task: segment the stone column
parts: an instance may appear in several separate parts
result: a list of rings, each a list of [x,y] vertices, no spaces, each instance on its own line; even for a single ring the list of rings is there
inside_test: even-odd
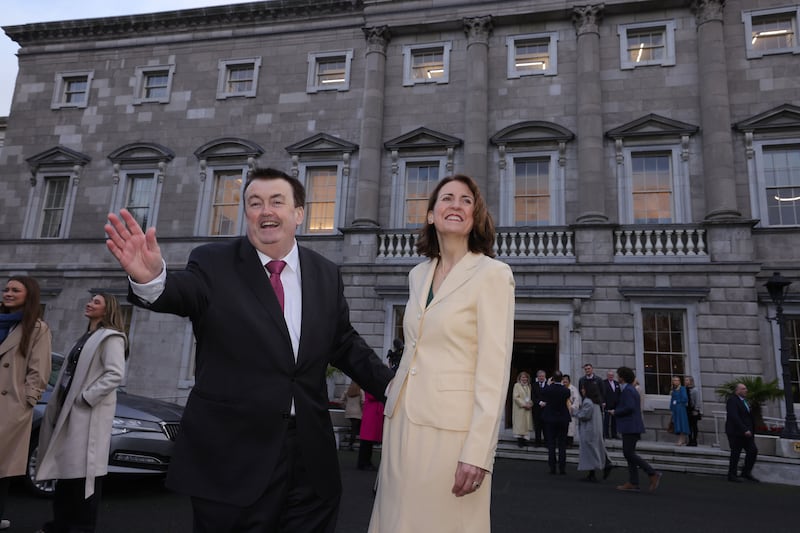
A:
[[[386,48],[390,38],[388,25],[363,29],[367,42],[363,106],[363,115],[359,151],[359,170],[356,188],[355,209],[353,227],[378,227],[378,211],[380,187],[380,169],[382,148],[386,57]]]
[[[723,7],[726,0],[693,0],[692,9],[696,17],[701,126],[705,198],[707,212],[705,219],[709,221],[717,221],[741,218],[741,214],[737,208],[731,125],[730,105],[725,45],[723,31]]]
[[[605,178],[605,160],[603,150],[602,102],[600,70],[600,39],[598,27],[602,14],[603,4],[586,6],[577,6],[573,8],[573,21],[577,35],[577,132],[579,196],[579,213],[576,223],[603,223],[608,222],[605,203],[607,184]]]
[[[487,176],[488,176],[488,42],[492,27],[492,16],[463,18],[464,29],[467,37],[465,119],[464,128],[464,143],[465,157],[464,172],[474,178],[489,203],[496,199],[490,198]]]

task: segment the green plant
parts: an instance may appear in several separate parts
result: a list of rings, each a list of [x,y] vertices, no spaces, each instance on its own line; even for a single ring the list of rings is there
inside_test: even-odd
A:
[[[326,378],[331,377],[341,372],[340,370],[330,365],[328,365],[326,371]]]
[[[740,383],[744,384],[748,388],[747,399],[749,401],[753,415],[756,428],[762,428],[766,426],[763,417],[762,409],[765,404],[770,401],[782,398],[784,393],[778,385],[778,379],[766,382],[761,377],[747,376],[741,376],[722,384],[714,391],[723,401],[727,401],[735,392],[736,385]]]

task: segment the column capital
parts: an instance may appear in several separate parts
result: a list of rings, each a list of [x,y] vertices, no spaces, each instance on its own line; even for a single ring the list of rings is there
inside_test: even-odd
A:
[[[388,44],[391,38],[391,34],[388,25],[382,25],[384,26],[368,27],[362,28],[363,31],[368,44],[368,48],[367,52],[376,52],[385,53]]]
[[[726,0],[691,0],[691,11],[695,14],[697,26],[699,26],[706,22],[713,21],[723,22],[723,10]]]
[[[603,15],[604,6],[602,3],[600,4],[581,6],[573,6],[572,20],[578,36],[589,33],[599,33],[598,27]]]
[[[469,44],[478,43],[488,44],[488,40],[493,28],[492,15],[485,15],[487,16],[475,17],[467,17],[463,18],[464,31],[468,38]]]

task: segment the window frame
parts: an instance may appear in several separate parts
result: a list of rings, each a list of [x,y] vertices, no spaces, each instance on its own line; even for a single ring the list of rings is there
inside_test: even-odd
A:
[[[218,82],[216,99],[221,100],[238,97],[252,98],[257,95],[258,82],[261,63],[261,57],[252,57],[250,58],[240,58],[219,60],[218,65]],[[228,85],[229,78],[228,74],[233,68],[242,65],[253,65],[253,75],[252,86],[249,90],[243,91],[228,91]]]
[[[418,156],[400,157],[398,160],[398,171],[396,175],[396,182],[393,186],[395,193],[392,197],[392,206],[391,219],[394,227],[413,231],[419,230],[419,226],[410,226],[406,224],[406,202],[407,168],[409,164],[418,163],[438,163],[438,168],[439,174],[437,182],[447,175],[447,156],[439,156],[431,155],[429,156]]]
[[[125,208],[128,201],[132,175],[138,175],[151,174],[152,186],[149,198],[147,225],[143,229],[156,226],[160,204],[160,199],[164,170],[157,165],[141,164],[131,164],[117,169],[117,175],[118,181],[115,185],[115,189],[112,195],[112,203],[110,207],[110,212],[118,212],[121,208]]]
[[[564,225],[566,217],[565,210],[565,182],[562,169],[559,164],[559,152],[555,149],[550,150],[535,150],[506,153],[506,166],[509,170],[509,177],[501,182],[501,206],[500,225],[510,227],[544,227]],[[547,224],[519,224],[515,223],[516,215],[516,164],[518,159],[545,159],[549,159],[549,199],[550,219]]]
[[[66,218],[72,181],[71,176],[67,173],[47,173],[42,176],[41,207],[40,206],[36,224],[34,238],[44,240],[61,239],[65,237]],[[46,216],[49,185],[56,180],[63,181],[66,188],[64,192],[63,203],[59,208],[61,213],[58,233],[57,235],[47,236],[42,235]]]
[[[79,71],[64,71],[55,73],[54,86],[54,90],[51,105],[51,109],[55,109],[76,108],[80,109],[88,106],[94,73],[94,70],[81,70]],[[86,77],[86,84],[85,97],[82,102],[67,102],[65,97],[68,86],[69,80],[82,77]]]
[[[440,42],[408,45],[404,45],[402,49],[403,57],[403,86],[411,86],[419,84],[445,84],[449,83],[450,60],[450,56],[452,49],[452,42],[448,41],[442,41]],[[431,50],[437,50],[441,49],[442,53],[443,75],[438,78],[432,78],[428,80],[414,78],[413,73],[413,58],[416,53]]]
[[[207,175],[206,180],[212,185],[205,193],[198,215],[198,235],[210,238],[227,238],[242,235],[245,227],[245,220],[243,202],[243,195],[244,187],[250,168],[246,162],[241,164],[221,164],[219,165],[209,164],[206,170]],[[230,171],[241,171],[241,179],[240,200],[237,213],[238,215],[238,220],[236,224],[236,232],[231,234],[212,234],[213,212],[215,194],[217,190],[219,173]]]
[[[76,196],[75,186],[77,182],[75,171],[55,168],[37,171],[34,180],[33,189],[30,196],[22,233],[22,239],[48,240],[65,239],[69,237]],[[68,178],[65,202],[62,213],[61,226],[58,235],[53,237],[42,237],[41,232],[44,219],[44,208],[46,199],[47,181],[54,178]]]
[[[352,49],[342,51],[316,52],[308,53],[308,62],[307,93],[314,93],[326,91],[348,91],[350,87],[351,66],[353,53]],[[319,82],[319,75],[318,71],[319,65],[333,58],[342,58],[345,64],[344,73],[344,81],[337,83],[324,84]]]
[[[789,53],[796,54],[800,54],[800,41],[798,34],[800,27],[800,5],[795,6],[788,6],[769,9],[753,10],[742,11],[742,20],[744,27],[744,32],[746,55],[747,59],[757,59],[768,55],[785,54]],[[770,50],[756,50],[753,46],[752,38],[753,18],[771,15],[781,15],[786,14],[792,16],[792,23],[794,35],[794,46],[790,47]]]
[[[310,236],[323,235],[331,235],[339,233],[339,228],[342,224],[343,186],[344,180],[343,171],[344,165],[341,160],[337,161],[334,160],[328,161],[321,160],[317,161],[301,162],[298,166],[298,176],[306,191],[306,197],[305,214],[303,223],[298,230],[301,234]],[[335,168],[336,182],[336,190],[334,200],[334,209],[332,229],[329,231],[309,231],[308,226],[310,222],[310,216],[309,203],[313,202],[313,192],[307,181],[308,175],[308,170],[315,168]]]
[[[507,56],[507,79],[513,79],[529,76],[555,76],[558,72],[557,50],[558,36],[558,32],[546,32],[544,33],[538,33],[510,36],[506,38]],[[548,40],[548,66],[545,70],[538,71],[518,70],[516,64],[516,48],[518,41],[533,41],[536,40]]]
[[[628,70],[648,66],[673,66],[676,64],[675,43],[675,38],[676,24],[674,20],[662,20],[618,25],[618,32],[620,48],[620,70]],[[640,31],[649,29],[654,30],[662,29],[664,37],[664,59],[656,59],[639,62],[631,61],[628,56],[628,40],[630,31]]]
[[[753,149],[755,182],[755,191],[751,191],[751,207],[753,218],[759,219],[759,227],[796,227],[800,226],[800,222],[791,225],[777,224],[770,223],[766,192],[767,188],[764,163],[764,147],[779,146],[798,146],[800,151],[800,137],[796,138],[769,139],[761,140],[754,140],[752,144]]]
[[[172,85],[175,68],[173,63],[168,65],[159,65],[137,66],[135,73],[136,76],[134,98],[133,105],[139,105],[146,103],[169,103],[171,95]],[[166,72],[167,76],[166,95],[161,97],[148,97],[145,93],[148,88],[147,83],[149,75],[161,72]]]
[[[619,215],[620,223],[624,225],[646,225],[652,223],[640,222],[635,222],[634,218],[633,185],[633,156],[642,153],[669,153],[672,171],[672,197],[671,202],[672,220],[668,222],[661,222],[652,224],[683,224],[691,222],[690,182],[688,172],[688,163],[681,158],[682,149],[679,141],[674,143],[652,144],[632,144],[624,146],[622,150],[624,161],[624,171],[619,184]]]

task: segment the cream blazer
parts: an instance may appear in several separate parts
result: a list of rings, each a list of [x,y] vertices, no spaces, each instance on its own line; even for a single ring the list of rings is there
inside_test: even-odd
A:
[[[427,307],[426,303],[437,260],[429,260],[415,267],[409,274],[409,298],[404,318],[405,352],[389,392],[384,412],[389,419],[393,416],[401,390],[405,387],[405,409],[411,422],[444,430],[467,432],[462,449],[457,452],[460,461],[491,471],[496,448],[500,421],[507,393],[512,349],[514,317],[514,279],[510,266],[481,254],[468,253],[452,269]]]

